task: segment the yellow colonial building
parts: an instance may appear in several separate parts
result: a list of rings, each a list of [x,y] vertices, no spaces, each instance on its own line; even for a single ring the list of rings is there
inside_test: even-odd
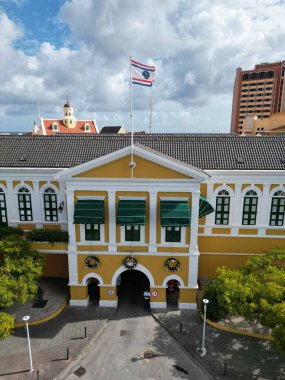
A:
[[[99,306],[116,307],[118,302],[118,288],[124,272],[143,273],[151,292],[151,306],[163,308],[167,307],[166,290],[173,281],[179,289],[179,308],[196,308],[196,296],[199,280],[215,278],[217,266],[225,265],[233,268],[243,264],[250,254],[261,254],[272,247],[285,248],[284,236],[285,194],[285,138],[266,138],[260,139],[226,135],[155,134],[151,135],[135,135],[133,148],[129,135],[0,136],[0,222],[28,230],[39,228],[68,230],[69,244],[34,243],[34,247],[46,257],[45,276],[69,278],[70,296],[70,305],[88,306],[89,301],[88,288],[92,282],[98,283],[100,297]]]

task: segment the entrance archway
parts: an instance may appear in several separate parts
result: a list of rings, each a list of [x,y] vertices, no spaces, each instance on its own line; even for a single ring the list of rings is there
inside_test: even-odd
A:
[[[140,309],[143,309],[143,294],[145,290],[150,288],[150,282],[148,278],[145,274],[138,270],[127,270],[121,273],[117,280],[118,307],[124,306],[129,307],[134,306]]]
[[[178,308],[179,306],[179,286],[180,286],[179,282],[175,279],[171,279],[167,282],[166,295],[166,299],[167,307],[172,308]]]
[[[92,277],[87,280],[88,290],[89,300],[89,304],[94,306],[98,306],[99,305],[100,295],[100,290],[99,283],[98,279]]]

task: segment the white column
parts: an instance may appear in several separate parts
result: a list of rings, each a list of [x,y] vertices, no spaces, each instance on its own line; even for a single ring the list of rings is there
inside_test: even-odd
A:
[[[42,217],[42,210],[43,202],[40,197],[43,195],[41,193],[40,195],[39,185],[39,181],[33,181],[33,185],[32,204],[33,220],[36,224],[37,229],[38,228],[42,228],[44,220]]]
[[[75,224],[73,223],[74,213],[74,192],[73,190],[69,190],[66,192],[67,196],[67,213],[68,223],[69,243],[69,247],[68,249],[70,253],[75,252],[76,252],[76,237]]]
[[[199,190],[192,193],[191,217],[191,227],[190,244],[189,251],[190,255],[189,258],[188,281],[188,286],[192,288],[197,288],[198,268],[199,249],[198,248],[198,230],[199,210],[199,206],[200,192]]]
[[[14,193],[13,185],[13,181],[8,179],[7,184],[7,191],[5,195],[6,197],[6,202],[7,212],[8,224],[11,226],[16,226],[19,221],[19,216],[18,203],[17,194]]]
[[[109,225],[109,251],[114,252],[116,251],[116,192],[114,191],[108,191],[108,205]]]
[[[157,230],[157,192],[150,192],[149,197],[149,225],[149,252],[156,252],[157,250],[157,238],[156,234]]]
[[[264,184],[263,187],[262,197],[258,199],[258,208],[257,219],[258,235],[262,235],[261,236],[265,235],[265,229],[269,226],[270,212],[271,205],[270,188],[270,184]]]
[[[189,252],[193,254],[199,254],[198,245],[198,234],[199,214],[199,207],[200,191],[193,191],[192,194],[191,215],[191,228],[190,243],[190,247]]]
[[[232,235],[238,235],[238,228],[241,224],[242,213],[243,207],[241,193],[241,184],[235,184],[235,193],[234,197],[231,197],[230,214],[230,218],[229,225],[231,228],[231,224],[233,228],[231,232]]]
[[[211,232],[211,227],[208,226],[213,226],[215,222],[215,212],[212,213],[206,216],[206,222],[204,227],[204,231],[205,235],[209,235]],[[212,184],[207,184],[207,199],[213,208],[215,209],[215,202],[214,189],[213,191],[214,185]]]
[[[64,202],[63,212],[58,214],[59,218],[59,222],[60,222],[62,226],[61,227],[62,230],[67,230],[67,200],[65,192],[65,183],[63,182],[59,182],[59,192],[57,202],[58,200],[58,208],[61,202]]]
[[[77,254],[75,253],[69,253],[68,256],[69,277],[69,286],[74,285],[78,285],[78,269]]]

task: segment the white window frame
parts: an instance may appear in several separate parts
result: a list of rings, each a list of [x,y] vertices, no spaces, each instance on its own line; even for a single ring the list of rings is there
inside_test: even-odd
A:
[[[179,242],[166,242],[166,228],[168,227],[161,227],[161,246],[174,247],[183,247],[187,246],[186,243],[186,227],[178,227],[181,228],[181,241]]]
[[[285,218],[284,216],[283,226],[273,225],[270,224],[271,214],[272,201],[275,193],[279,191],[285,192],[285,187],[281,185],[279,186],[275,187],[270,191],[269,196],[269,203],[268,208],[267,221],[268,229],[272,229],[276,230],[280,229],[284,229],[285,222]]]
[[[125,236],[125,227],[127,227],[127,225],[122,225],[124,226],[120,226],[120,238],[121,236],[120,243],[123,245],[141,245],[145,244],[145,226],[143,225],[138,225],[140,230],[140,241],[126,241]]]
[[[96,245],[105,244],[105,224],[99,224],[100,228],[100,240],[86,240],[85,237],[85,224],[80,224],[80,244],[87,245]]]
[[[240,221],[240,228],[254,229],[258,228],[259,224],[260,224],[261,210],[261,205],[260,203],[262,199],[262,192],[258,187],[254,186],[248,186],[242,190],[241,194]],[[243,214],[244,202],[244,198],[247,197],[246,193],[251,190],[252,190],[256,192],[257,194],[258,202],[257,207],[256,224],[254,225],[244,225],[242,224]]]
[[[213,223],[212,227],[215,228],[231,228],[232,224],[234,208],[235,198],[235,192],[230,187],[226,185],[222,185],[215,189],[213,193],[213,198],[215,211],[213,214]],[[216,217],[216,203],[217,197],[221,196],[223,195],[218,195],[221,190],[225,190],[229,192],[229,195],[226,197],[230,197],[230,202],[229,215],[228,224],[217,224],[215,223]]]

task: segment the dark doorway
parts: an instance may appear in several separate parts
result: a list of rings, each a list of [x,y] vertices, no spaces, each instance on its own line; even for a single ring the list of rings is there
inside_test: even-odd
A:
[[[122,273],[120,277],[118,288],[118,295],[119,307],[123,306],[130,306],[132,305],[138,307],[139,309],[143,309],[143,295],[144,291],[150,287],[149,280],[145,274],[137,270],[127,270]]]
[[[98,306],[99,304],[100,296],[100,292],[99,281],[95,278],[90,278],[88,284],[88,285],[89,305]]]
[[[166,297],[167,307],[176,309],[177,308],[179,307],[179,282],[176,280],[169,280],[167,284],[166,293]]]

